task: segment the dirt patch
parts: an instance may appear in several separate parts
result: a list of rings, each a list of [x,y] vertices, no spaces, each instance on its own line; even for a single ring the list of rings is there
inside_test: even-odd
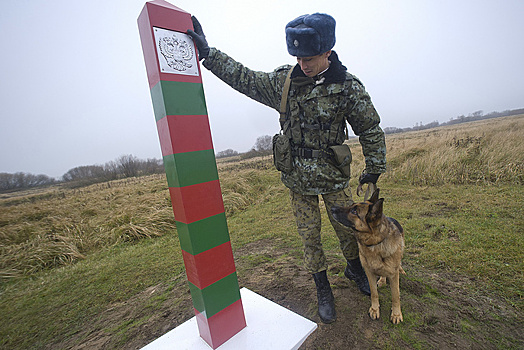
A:
[[[245,287],[317,323],[318,327],[302,346],[300,350],[327,349],[510,349],[524,348],[522,313],[506,302],[486,292],[475,279],[440,271],[427,271],[422,267],[403,264],[408,276],[402,276],[400,283],[404,322],[399,325],[392,325],[389,320],[390,296],[389,285],[380,289],[381,319],[374,321],[367,316],[370,300],[359,292],[355,284],[343,276],[344,263],[341,259],[331,258],[328,274],[334,292],[338,317],[335,323],[328,325],[321,323],[316,310],[316,291],[311,276],[302,268],[300,259],[292,255],[273,240],[262,240],[245,246],[234,251],[240,286]],[[97,320],[86,326],[85,330],[71,336],[67,342],[50,345],[48,349],[111,349],[115,348],[138,349],[146,345],[194,316],[188,287],[185,276],[181,274],[168,283],[151,287],[128,301],[114,305],[100,314]]]

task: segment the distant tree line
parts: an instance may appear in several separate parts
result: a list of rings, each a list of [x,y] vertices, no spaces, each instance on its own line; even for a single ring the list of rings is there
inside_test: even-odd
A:
[[[21,172],[18,172],[13,174],[5,173],[0,173],[0,192],[4,192],[14,190],[26,189],[28,188],[49,185],[53,184],[57,182],[57,180],[46,175],[41,174],[37,175],[29,174]]]
[[[385,127],[383,133],[390,134],[429,129],[440,126],[449,125],[492,118],[508,116],[513,115],[524,114],[524,109],[516,109],[514,110],[507,110],[503,112],[494,112],[484,115],[482,110],[471,113],[467,116],[462,115],[455,118],[451,118],[448,122],[440,123],[436,121],[426,124],[420,123],[416,123],[414,127],[403,128],[393,127]],[[248,151],[244,153],[240,153],[232,149],[228,149],[217,153],[215,158],[224,158],[238,156],[242,159],[245,159],[272,154],[272,142],[273,136],[265,135],[257,138],[254,146]]]
[[[255,157],[259,156],[263,156],[272,154],[272,141],[273,137],[268,135],[264,135],[257,138],[255,143],[253,147],[248,151],[244,153],[240,153],[231,149],[228,149],[224,151],[221,151],[216,154],[216,158],[223,158],[236,156],[240,156],[240,159],[246,159]]]
[[[62,176],[62,182],[69,183],[74,183],[80,185],[85,185],[91,183],[95,183],[125,178],[141,176],[164,172],[163,161],[155,158],[144,160],[139,159],[132,155],[122,155],[114,161],[110,161],[103,165],[82,166],[71,169]]]
[[[93,165],[76,167],[69,170],[58,180],[45,175],[36,175],[20,172],[14,174],[0,173],[0,192],[26,189],[41,186],[45,186],[60,183],[65,183],[73,187],[86,185],[94,183],[132,177],[136,177],[141,176],[164,172],[163,161],[155,158],[144,160],[139,159],[132,155],[123,155],[118,158],[103,165]]]
[[[390,134],[429,129],[441,126],[450,125],[486,119],[515,115],[524,114],[524,108],[522,109],[507,110],[502,112],[493,112],[486,114],[481,110],[471,113],[467,116],[462,115],[455,118],[451,118],[448,122],[440,123],[437,121],[431,122],[427,124],[420,123],[416,123],[414,127],[403,128],[393,127],[385,127],[383,131],[387,134]],[[221,151],[216,154],[216,158],[224,158],[238,156],[242,159],[252,158],[252,157],[268,155],[272,154],[272,136],[266,135],[258,137],[253,147],[248,151],[244,153],[240,153],[232,149]]]
[[[240,153],[232,149],[226,149],[228,150],[221,151],[216,154],[216,158],[224,158],[236,156]]]
[[[471,113],[467,116],[462,115],[455,118],[450,118],[449,122],[440,123],[436,121],[426,124],[422,124],[422,121],[420,124],[416,123],[414,127],[409,128],[388,127],[384,128],[384,132],[387,134],[399,133],[404,132],[422,130],[434,128],[439,126],[452,125],[461,123],[481,120],[500,117],[504,117],[514,115],[524,114],[524,109],[517,109],[513,110],[508,110],[501,112],[493,112],[486,114],[481,110]]]
[[[255,144],[249,151],[242,154],[240,156],[241,159],[247,159],[259,156],[264,156],[272,154],[272,141],[273,137],[269,135],[265,135],[257,138]]]

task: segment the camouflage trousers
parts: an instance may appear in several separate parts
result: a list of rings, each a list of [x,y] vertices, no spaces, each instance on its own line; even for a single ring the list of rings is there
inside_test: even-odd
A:
[[[291,202],[297,224],[298,232],[302,239],[304,248],[304,261],[306,269],[313,274],[327,269],[328,265],[322,246],[321,235],[321,215],[318,195],[303,195],[290,191]],[[357,242],[351,230],[337,222],[332,216],[331,209],[334,206],[348,206],[353,204],[351,193],[349,187],[341,191],[321,195],[325,205],[329,219],[338,237],[341,249],[345,258],[351,260],[359,257],[358,246]]]

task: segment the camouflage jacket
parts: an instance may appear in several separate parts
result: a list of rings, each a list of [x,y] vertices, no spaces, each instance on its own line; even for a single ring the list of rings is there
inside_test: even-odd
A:
[[[287,107],[287,113],[291,119],[299,122],[302,127],[298,134],[295,127],[290,136],[293,146],[315,150],[324,149],[331,145],[342,144],[347,137],[346,120],[359,138],[366,163],[366,173],[383,173],[386,169],[386,151],[384,134],[379,125],[380,118],[373,105],[369,96],[361,82],[345,70],[334,51],[330,57],[330,67],[320,80],[316,80],[305,76],[298,65],[294,67],[288,65],[280,67],[269,73],[251,70],[215,48],[211,48],[210,53],[203,63],[213,74],[238,91],[253,99],[278,111],[280,106],[284,82],[290,69],[293,69]],[[313,195],[335,192],[348,187],[349,178],[343,175],[330,158],[312,158],[294,156],[293,161],[293,169],[289,174],[282,173],[282,182],[293,191],[305,195]],[[317,125],[328,125],[324,129]]]

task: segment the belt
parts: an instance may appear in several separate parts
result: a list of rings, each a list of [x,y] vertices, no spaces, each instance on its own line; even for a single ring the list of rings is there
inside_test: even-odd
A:
[[[298,157],[311,159],[316,158],[331,158],[332,154],[329,152],[322,150],[318,150],[307,148],[297,148],[293,150],[292,151],[292,156],[298,156]]]

